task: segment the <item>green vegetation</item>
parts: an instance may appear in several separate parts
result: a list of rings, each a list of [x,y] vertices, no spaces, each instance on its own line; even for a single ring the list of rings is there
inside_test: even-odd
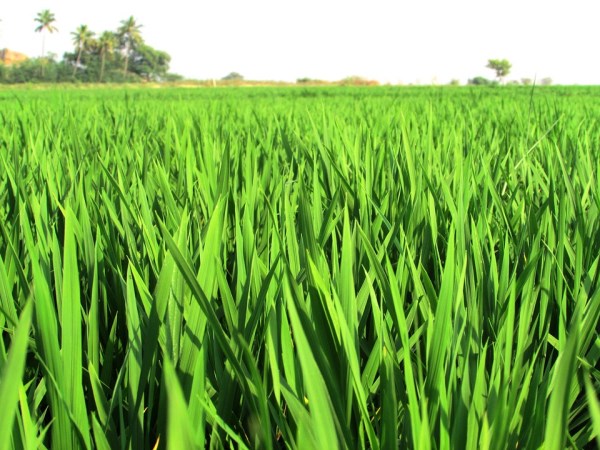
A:
[[[34,21],[38,24],[34,31],[42,33],[42,50],[41,57],[28,60],[11,65],[0,63],[0,83],[14,84],[23,83],[89,82],[94,83],[111,82],[168,81],[182,78],[178,75],[169,73],[170,54],[155,49],[146,44],[141,34],[142,25],[138,24],[133,16],[122,22],[118,30],[114,32],[106,31],[99,34],[97,40],[95,33],[86,25],[81,25],[71,34],[75,51],[64,53],[62,60],[57,60],[55,55],[45,55],[45,34],[59,31],[55,26],[56,18],[48,9],[38,14]]]
[[[42,38],[41,67],[41,72],[42,78],[44,77],[45,61],[45,32],[53,33],[59,30],[53,25],[56,20],[53,13],[46,9],[36,15],[35,22],[39,25],[35,28],[35,32],[42,34]]]
[[[508,60],[504,59],[489,59],[488,62],[487,67],[493,70],[497,74],[495,75],[500,83],[510,72],[512,65]]]
[[[472,79],[468,80],[467,84],[477,86],[497,86],[499,81],[491,80],[481,76],[477,76]]]
[[[550,449],[592,447],[599,437],[600,197],[600,88],[314,88],[260,89],[0,90],[0,406],[0,449],[45,448],[294,448]]]
[[[243,81],[244,79],[244,77],[240,74],[236,72],[232,72],[221,79],[224,81]]]

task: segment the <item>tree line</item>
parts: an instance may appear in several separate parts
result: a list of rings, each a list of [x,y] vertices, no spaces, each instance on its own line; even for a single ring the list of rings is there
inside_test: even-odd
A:
[[[469,79],[467,84],[472,85],[494,86],[499,84],[503,84],[505,79],[509,74],[512,68],[512,64],[506,59],[489,59],[486,68],[493,70],[496,74],[496,80],[490,80],[482,76],[477,76],[471,79]],[[520,84],[525,85],[533,85],[534,80],[527,78],[522,78],[520,82],[515,80],[508,82],[509,85],[516,85]],[[539,84],[547,86],[553,83],[552,79],[549,77],[545,77],[540,80]]]
[[[9,83],[44,82],[127,82],[150,81],[167,81],[180,79],[182,77],[168,72],[171,58],[168,53],[153,48],[144,41],[141,31],[142,25],[132,16],[121,22],[117,30],[96,33],[86,25],[81,25],[72,33],[73,51],[64,53],[62,59],[58,60],[55,54],[46,54],[45,44],[46,36],[57,31],[55,14],[46,9],[37,14],[34,20],[36,24],[34,31],[41,35],[42,44],[41,57],[32,58],[13,65],[0,64],[0,82]]]

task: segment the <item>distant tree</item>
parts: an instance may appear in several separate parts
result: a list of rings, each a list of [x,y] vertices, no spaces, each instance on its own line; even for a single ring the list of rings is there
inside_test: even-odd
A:
[[[16,65],[8,67],[8,71],[4,81],[10,83],[50,82],[54,82],[67,81],[72,79],[71,72],[73,66],[62,61],[59,62],[55,61],[52,54],[48,54],[43,60],[40,58],[34,58],[23,61]],[[45,71],[43,77],[41,74],[42,65]]]
[[[44,31],[51,33],[59,30],[53,25],[56,20],[53,13],[46,9],[42,11],[38,14],[34,20],[39,24],[35,29],[35,32],[38,32],[42,34],[42,52],[41,56],[43,61],[45,55],[45,35]],[[46,65],[42,63],[41,67],[42,77],[44,76],[44,67]]]
[[[153,48],[145,44],[141,43],[135,49],[132,53],[131,60],[131,72],[135,73],[147,81],[157,81],[162,79],[167,74],[170,61],[170,55],[167,53]]]
[[[145,80],[166,81],[175,81],[183,77],[168,72],[171,57],[168,53],[153,48],[145,43],[140,32],[141,25],[137,24],[134,17],[130,17],[122,22],[116,32],[104,31],[96,40],[93,33],[86,24],[80,26],[70,34],[74,45],[74,51],[64,53],[61,60],[56,59],[56,55],[46,54],[44,38],[42,41],[42,57],[29,60],[25,59],[18,64],[8,65],[0,64],[0,82],[7,83],[52,82],[61,82],[72,81],[75,75],[80,82],[137,82]],[[47,9],[38,14],[35,20],[38,25],[34,31],[45,34],[56,31],[54,15]],[[4,53],[0,51],[0,57],[4,58]]]
[[[544,86],[548,86],[553,84],[553,82],[552,78],[548,77],[546,77],[542,79],[540,83]]]
[[[454,86],[460,86],[460,80],[456,79],[452,79],[449,84],[449,85]]]
[[[468,82],[469,85],[486,86],[492,86],[497,85],[497,81],[487,79],[487,78],[481,76],[477,76],[472,79],[469,79]]]
[[[102,82],[104,75],[106,59],[107,55],[112,53],[116,44],[116,38],[113,32],[104,31],[100,36],[98,40],[98,47],[101,60],[101,66],[100,70],[99,81]]]
[[[236,72],[232,72],[222,78],[222,80],[227,81],[243,81],[244,79],[244,77],[240,74]]]
[[[73,41],[77,55],[76,61],[73,70],[73,76],[75,76],[76,72],[79,67],[81,63],[81,59],[82,53],[88,49],[90,45],[93,41],[93,37],[94,33],[89,29],[87,25],[82,25],[75,30],[77,31],[70,33],[73,37]]]
[[[500,82],[509,74],[512,67],[511,63],[505,59],[489,59],[486,67],[491,69],[496,72],[496,76]]]
[[[137,24],[133,16],[130,16],[128,19],[121,22],[121,26],[118,30],[118,34],[125,54],[123,74],[127,75],[129,59],[135,46],[143,42],[141,35],[140,29],[142,25]]]
[[[522,78],[521,80],[521,84],[527,86],[529,86],[533,84],[533,82],[531,78]]]

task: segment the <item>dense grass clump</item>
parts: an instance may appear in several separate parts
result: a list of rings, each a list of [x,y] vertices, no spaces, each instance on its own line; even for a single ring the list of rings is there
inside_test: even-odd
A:
[[[600,88],[294,88],[268,89],[0,91],[0,449],[67,448],[279,448],[562,449],[598,445],[600,426],[599,318],[600,314]]]

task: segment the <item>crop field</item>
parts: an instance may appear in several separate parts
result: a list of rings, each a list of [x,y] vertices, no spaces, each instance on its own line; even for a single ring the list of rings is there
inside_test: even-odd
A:
[[[600,87],[492,87],[144,89],[0,89],[0,449],[191,449],[195,448],[278,449],[537,449],[592,448],[600,444]]]

